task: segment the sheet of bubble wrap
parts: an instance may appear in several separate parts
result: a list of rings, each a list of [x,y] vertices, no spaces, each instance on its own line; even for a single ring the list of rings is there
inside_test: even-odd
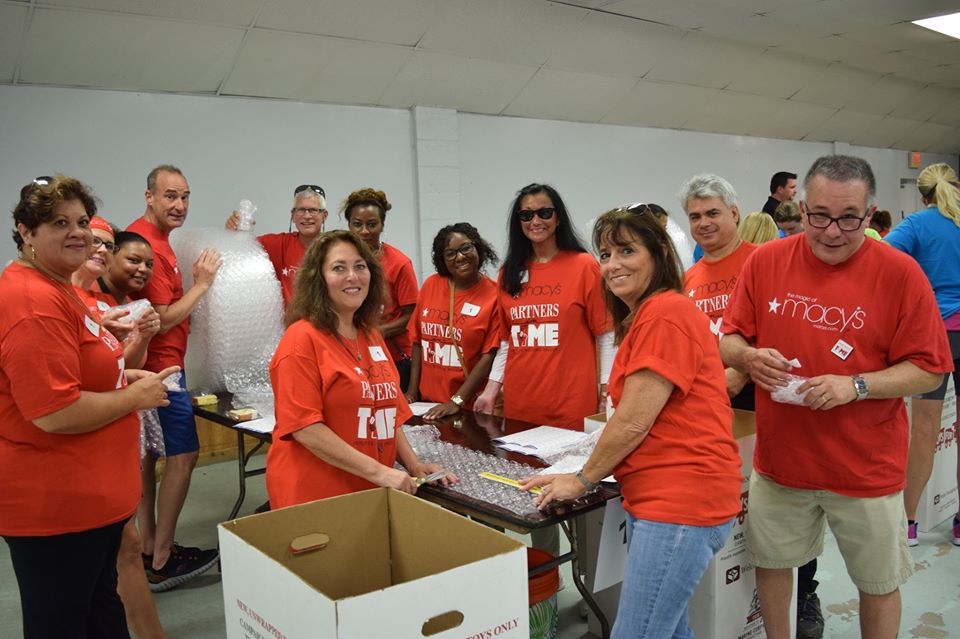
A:
[[[192,266],[204,248],[213,248],[220,252],[223,262],[214,282],[191,316],[191,331],[187,354],[187,379],[190,389],[203,389],[210,392],[226,390],[241,395],[271,395],[268,365],[283,332],[281,289],[272,265],[262,247],[251,233],[209,229],[178,229],[171,234],[170,241],[182,273],[184,291],[193,284]]]
[[[498,506],[523,517],[537,512],[532,494],[514,487],[481,477],[480,472],[489,472],[516,480],[520,480],[537,473],[537,468],[440,440],[438,430],[431,425],[418,426],[404,426],[404,433],[422,463],[436,463],[459,477],[460,482],[449,486],[447,490]]]
[[[668,219],[667,228],[667,232],[673,242],[684,271],[690,268],[693,264],[693,253],[695,248],[695,244],[692,239],[687,230],[683,228],[676,222],[672,219]]]

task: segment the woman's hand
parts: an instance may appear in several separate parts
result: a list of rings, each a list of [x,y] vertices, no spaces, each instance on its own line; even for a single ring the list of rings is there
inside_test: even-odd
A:
[[[404,393],[405,398],[408,403],[413,403],[418,402],[420,398],[419,393],[415,390],[411,391]]]
[[[460,407],[449,400],[447,402],[437,405],[430,409],[423,415],[423,419],[430,421],[435,421],[456,414],[460,411]]]
[[[446,470],[439,464],[432,463],[415,465],[413,469],[408,469],[410,475],[420,478],[425,478],[434,473],[441,471],[446,473],[441,479],[432,481],[430,485],[435,485],[439,482],[442,486],[446,487],[450,485],[459,483],[459,479],[457,475]]]
[[[541,493],[535,497],[535,504],[541,510],[546,509],[551,502],[572,500],[578,498],[587,492],[586,488],[573,473],[554,475],[538,475],[527,478],[522,481],[521,489],[528,490],[539,487],[541,488]]]
[[[382,487],[393,488],[411,494],[416,493],[416,487],[410,475],[405,471],[383,465],[381,465],[377,474],[371,479],[374,484]]]
[[[142,377],[127,387],[128,391],[133,394],[135,406],[132,410],[145,410],[153,408],[169,406],[170,402],[167,398],[167,388],[163,382],[165,378],[180,371],[180,367],[174,366],[167,368],[160,372],[147,375]]]
[[[490,393],[484,391],[481,395],[477,397],[474,403],[473,410],[475,412],[493,415],[496,396],[496,392]]]
[[[160,316],[152,306],[141,316],[137,323],[137,329],[142,339],[148,340],[155,336],[160,331],[161,325]]]
[[[101,326],[121,341],[125,340],[134,328],[133,324],[129,319],[125,319],[129,314],[129,310],[119,310],[109,309],[102,315]]]

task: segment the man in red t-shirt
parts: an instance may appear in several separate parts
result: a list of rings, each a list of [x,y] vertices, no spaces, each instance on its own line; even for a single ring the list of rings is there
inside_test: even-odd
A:
[[[902,397],[934,389],[953,363],[932,290],[915,261],[880,242],[865,242],[864,225],[869,222],[876,185],[869,163],[849,156],[827,156],[816,160],[805,178],[804,233],[760,246],[746,262],[723,319],[720,347],[724,362],[750,374],[757,386],[757,437],[750,491],[750,519],[746,544],[755,564],[760,603],[768,638],[788,638],[793,568],[804,564],[821,553],[825,528],[829,523],[852,580],[859,590],[861,635],[867,637],[895,637],[900,622],[900,587],[914,568],[906,544],[906,519],[902,502],[908,446],[908,424]],[[880,293],[863,282],[884,282]]]
[[[183,291],[181,273],[168,239],[170,232],[184,224],[188,211],[190,191],[187,181],[179,169],[170,165],[161,165],[151,171],[147,179],[145,214],[128,226],[127,230],[138,233],[149,241],[155,256],[153,275],[139,296],[150,300],[160,317],[162,330],[150,343],[145,368],[157,372],[169,366],[184,366],[190,315],[210,287],[222,262],[218,252],[208,249],[203,251],[193,266],[194,285],[187,291]],[[173,542],[177,521],[188,491],[191,475],[199,455],[199,444],[190,400],[186,392],[185,377],[181,376],[180,383],[185,392],[170,392],[170,406],[157,411],[163,432],[165,449],[165,471],[158,491],[155,472],[156,458],[148,454],[142,462],[143,497],[138,511],[145,565],[151,589],[156,592],[169,589],[205,571],[216,562],[217,551],[179,546]]]

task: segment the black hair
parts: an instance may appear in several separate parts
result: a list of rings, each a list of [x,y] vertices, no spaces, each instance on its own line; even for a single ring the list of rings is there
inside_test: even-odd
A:
[[[114,243],[118,251],[124,244],[135,243],[142,243],[152,248],[149,241],[141,235],[137,233],[128,231],[122,231],[115,233]]]
[[[794,173],[781,171],[773,175],[770,181],[770,193],[772,194],[776,192],[778,188],[786,187],[790,179],[796,180],[798,176]]]
[[[557,214],[556,242],[559,250],[584,253],[588,252],[576,231],[560,195],[552,186],[545,184],[533,183],[521,188],[511,206],[507,225],[508,233],[507,253],[503,263],[501,288],[511,295],[518,295],[521,289],[521,272],[526,269],[533,254],[533,249],[530,241],[523,233],[520,220],[518,215],[524,196],[545,193],[551,201]]]
[[[449,236],[454,233],[459,233],[467,237],[474,246],[478,254],[479,260],[478,268],[482,271],[487,264],[494,265],[498,262],[498,257],[492,246],[480,236],[479,232],[473,225],[466,222],[460,222],[443,227],[439,230],[433,241],[432,252],[432,261],[438,274],[449,279],[451,276],[443,255]]]

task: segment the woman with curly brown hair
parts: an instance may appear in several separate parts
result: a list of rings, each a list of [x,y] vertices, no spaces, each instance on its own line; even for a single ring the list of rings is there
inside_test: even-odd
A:
[[[413,493],[417,489],[409,475],[424,477],[440,469],[437,465],[421,464],[399,426],[412,415],[402,393],[396,368],[389,359],[384,340],[376,329],[382,301],[383,271],[367,245],[357,235],[342,230],[322,234],[308,250],[297,276],[294,295],[287,309],[287,328],[270,363],[270,375],[275,398],[276,425],[267,461],[267,486],[270,502],[274,509],[381,486]],[[407,471],[393,468],[397,458]]]
[[[407,326],[416,304],[418,296],[417,280],[410,258],[398,249],[381,241],[387,211],[393,208],[383,192],[368,187],[352,192],[342,204],[341,211],[348,223],[348,228],[362,239],[382,266],[386,286],[379,328],[400,374],[401,388],[406,388],[409,382],[411,362],[411,347]]]

